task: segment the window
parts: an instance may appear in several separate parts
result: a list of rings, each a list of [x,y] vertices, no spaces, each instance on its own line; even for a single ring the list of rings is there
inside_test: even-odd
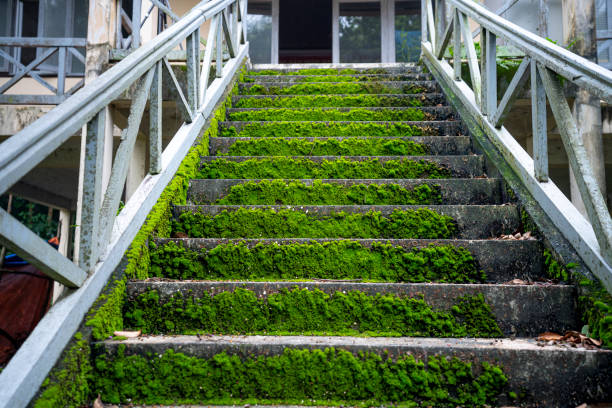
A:
[[[278,63],[278,0],[271,0],[273,1],[257,2],[249,1],[247,13],[247,36],[249,43],[249,54],[252,62],[258,64]]]
[[[380,3],[376,2],[360,2],[358,3],[340,3],[339,8],[338,30],[339,42],[339,62],[343,63],[348,62],[362,63],[367,62],[379,62],[381,59],[381,10]]]
[[[612,68],[612,0],[596,0],[596,14],[597,44],[598,63],[603,66],[611,70]]]
[[[420,3],[415,1],[395,1],[394,29],[395,57],[395,62],[415,62],[419,60],[421,47],[420,45],[421,39],[421,24]]]

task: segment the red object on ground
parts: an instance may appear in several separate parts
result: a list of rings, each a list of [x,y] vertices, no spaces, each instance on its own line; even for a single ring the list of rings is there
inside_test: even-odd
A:
[[[30,264],[25,266],[6,267],[0,270],[0,366],[6,364],[14,354],[49,308],[52,299],[53,281]]]

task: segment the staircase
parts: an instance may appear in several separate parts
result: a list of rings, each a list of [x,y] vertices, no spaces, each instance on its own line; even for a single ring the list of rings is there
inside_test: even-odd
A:
[[[156,278],[126,283],[125,330],[142,330],[142,337],[97,342],[93,390],[107,403],[158,404],[394,405],[453,406],[514,405],[569,406],[612,399],[612,351],[535,341],[539,333],[581,330],[575,287],[548,279],[542,243],[529,232],[524,214],[493,166],[478,152],[466,130],[430,75],[416,65],[398,69],[342,69],[254,71],[245,75],[217,137],[210,140],[210,156],[201,157],[199,178],[191,180],[187,205],[173,207],[172,237],[150,241],[151,269]]]

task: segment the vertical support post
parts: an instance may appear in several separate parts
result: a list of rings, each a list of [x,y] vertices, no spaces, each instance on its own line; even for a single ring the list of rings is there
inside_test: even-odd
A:
[[[71,214],[70,210],[66,209],[59,209],[59,222],[60,226],[59,241],[59,246],[58,251],[64,256],[68,257],[70,240],[70,222]],[[53,295],[52,304],[55,304],[64,291],[65,286],[60,283],[56,281],[53,285]]]
[[[67,47],[58,47],[58,68],[57,91],[57,95],[60,96],[64,95],[65,89],[66,67],[67,69],[66,62],[66,55]]]
[[[223,63],[223,44],[222,25],[218,24],[216,32],[216,77],[220,79],[222,75]],[[218,18],[223,18],[220,14]]]
[[[162,149],[162,62],[161,60],[157,62],[151,88],[150,96],[149,117],[150,121],[149,126],[149,174],[159,174],[162,169],[161,159]]]
[[[496,60],[496,35],[489,30],[483,29],[481,32],[481,38],[485,41],[481,41],[481,51],[483,54],[481,57],[481,62],[482,66],[481,70],[484,77],[483,79],[482,92],[482,110],[484,115],[493,116],[497,108],[497,83]]]
[[[426,0],[421,0],[421,42],[427,42],[428,40],[427,23],[427,5]]]
[[[193,112],[197,111],[198,105],[198,85],[199,47],[199,30],[196,30],[186,38],[186,57],[187,79],[187,98],[191,111]]]
[[[453,31],[453,42],[454,40],[453,49],[453,53],[454,81],[461,81],[461,25],[459,10],[454,9],[453,16],[454,20]]]
[[[272,21],[271,44],[271,64],[279,64],[279,0],[272,0]],[[244,21],[246,25],[246,17]],[[337,19],[336,22],[337,25]]]
[[[339,31],[339,10],[340,6],[338,0],[333,0],[332,3],[332,62],[335,64],[340,63]],[[422,4],[422,19],[426,21],[426,13],[425,0],[421,0]],[[425,29],[426,25],[425,24],[422,28],[424,34],[423,35],[422,41],[427,41],[426,33]]]
[[[87,125],[86,129],[85,152],[81,208],[79,224],[80,232],[79,236],[78,255],[79,266],[88,273],[92,272],[98,257],[99,221],[102,197],[102,179],[106,115],[106,109],[102,109]]]
[[[432,0],[426,0],[427,8],[427,20],[429,36],[430,42],[432,46],[432,50],[436,50],[436,30],[434,22],[433,9]]]
[[[135,49],[136,48],[140,47],[141,43],[140,33],[141,23],[141,0],[133,0],[132,17],[132,39],[131,48]]]
[[[549,13],[548,0],[539,0],[539,12],[538,31],[539,35],[544,38],[548,37],[548,27]]]
[[[541,182],[548,182],[548,162],[547,139],[546,97],[545,91],[541,76],[538,71],[535,59],[531,64],[531,95],[532,117],[533,148],[534,170],[534,174],[536,179]]]

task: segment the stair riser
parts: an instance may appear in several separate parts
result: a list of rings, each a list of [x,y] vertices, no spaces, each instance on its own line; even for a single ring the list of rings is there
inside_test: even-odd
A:
[[[173,210],[175,217],[184,212],[198,212],[212,216],[225,211],[235,211],[241,208],[258,208],[275,210],[288,209],[294,211],[305,212],[313,217],[325,216],[343,211],[347,213],[366,213],[370,211],[378,211],[384,216],[388,216],[395,210],[405,210],[421,208],[427,208],[439,214],[451,217],[457,223],[458,231],[454,238],[465,239],[483,239],[497,237],[503,234],[515,233],[520,227],[520,220],[516,206],[511,205],[495,206],[472,206],[468,205],[450,206],[327,206],[207,206],[175,206]]]
[[[474,284],[358,283],[322,282],[230,282],[217,281],[213,282],[129,282],[128,287],[128,298],[131,302],[137,296],[149,290],[156,290],[159,294],[162,303],[176,293],[197,298],[216,295],[222,292],[232,292],[239,288],[246,289],[255,293],[258,298],[266,298],[272,294],[285,290],[291,290],[296,287],[312,290],[317,289],[329,295],[339,292],[359,291],[368,295],[389,294],[402,297],[415,298],[423,295],[425,302],[437,310],[448,310],[459,302],[460,297],[482,295],[490,307],[497,322],[505,336],[535,336],[546,331],[563,333],[567,330],[575,330],[578,325],[578,320],[574,311],[575,289],[570,286],[500,285]]]
[[[339,134],[339,131],[333,130],[332,126],[341,126],[345,125],[366,126],[369,124],[383,125],[388,128],[394,124],[405,125],[411,126],[415,131],[409,135],[395,134],[391,136],[441,136],[465,135],[467,132],[461,121],[440,121],[398,122],[364,121],[359,122],[343,121],[327,121],[301,122],[297,121],[293,122],[289,121],[279,122],[253,121],[229,121],[220,123],[221,128],[233,128],[239,133],[233,137],[249,136],[248,125],[256,125],[266,128],[275,129],[274,137],[292,137],[291,127],[296,126],[300,126],[305,129],[311,126],[311,123],[324,125],[330,129],[324,136],[367,136],[364,134]],[[390,136],[385,134],[379,134],[382,136]],[[374,132],[371,136],[378,135]],[[282,130],[285,126],[288,130]]]
[[[335,82],[305,83],[295,84],[283,82],[270,82],[263,84],[257,84],[243,83],[239,84],[239,93],[244,95],[252,92],[250,89],[254,86],[262,86],[265,88],[263,92],[257,92],[258,95],[293,94],[342,94],[346,93],[357,94],[366,94],[401,93],[407,94],[412,93],[437,93],[441,92],[439,85],[433,81],[373,81],[359,83]],[[292,87],[302,87],[309,90],[305,91],[296,88],[286,89]],[[320,90],[312,91],[311,89],[321,86]],[[347,87],[347,85],[359,85],[354,87]],[[306,85],[314,85],[312,88]]]
[[[465,155],[471,153],[471,142],[469,137],[465,136],[415,136],[413,137],[379,137],[375,138],[383,143],[397,139],[414,142],[425,146],[431,155]],[[260,140],[269,138],[253,138],[243,137],[239,138],[229,137],[218,137],[216,138],[211,138],[209,142],[210,155],[228,154],[231,145],[238,141]],[[338,137],[334,138],[324,137],[315,138],[291,137],[284,138],[289,142],[292,140],[323,141],[331,139],[341,140],[346,139],[353,139],[349,137]],[[372,138],[358,138],[361,139],[374,139]]]
[[[391,67],[364,67],[359,65],[351,64],[344,67],[333,67],[328,64],[321,66],[313,67],[313,64],[283,64],[282,66],[276,65],[273,67],[262,67],[257,65],[246,74],[256,76],[263,75],[263,71],[274,71],[274,75],[282,76],[302,74],[305,75],[314,75],[316,70],[318,70],[318,75],[365,74],[375,75],[378,74],[394,74],[417,73],[423,73],[423,67],[416,65],[406,65]],[[325,70],[323,74],[321,70]]]
[[[376,99],[371,102],[369,106],[373,107],[392,106],[411,106],[415,100],[422,106],[428,106],[447,105],[447,101],[442,93],[419,93],[417,94],[378,94]],[[258,103],[248,101],[266,101],[268,107],[288,107],[295,106],[291,100],[296,96],[286,95],[271,96],[261,95],[237,95],[232,97],[232,106],[237,108],[242,107],[246,107],[250,103]],[[364,98],[358,96],[346,94],[335,94],[332,103],[327,95],[302,95],[297,97],[306,100],[312,100],[312,106],[323,106],[321,100],[325,100],[325,106],[342,106],[346,107],[365,106]],[[349,98],[343,101],[338,98]],[[361,98],[356,102],[355,98]]]
[[[533,240],[514,240],[510,241],[490,240],[412,240],[392,239],[388,240],[368,239],[350,239],[351,242],[357,242],[368,249],[374,242],[388,244],[408,250],[415,248],[421,248],[431,245],[452,245],[467,249],[475,259],[480,269],[485,271],[488,283],[503,283],[515,279],[530,281],[545,278],[543,268],[542,250],[540,242]],[[249,249],[261,243],[271,245],[305,244],[312,242],[324,243],[337,240],[331,239],[282,238],[270,239],[229,239],[207,238],[187,238],[183,239],[171,238],[158,238],[154,241],[159,247],[172,242],[194,251],[210,250],[220,245],[232,243],[237,244],[244,243]]]
[[[441,179],[437,180],[381,179],[349,180],[339,180],[327,179],[322,182],[339,185],[347,187],[360,184],[371,185],[396,184],[408,190],[412,190],[419,185],[439,186],[442,199],[441,204],[498,204],[502,202],[500,179]],[[188,200],[190,204],[210,204],[227,195],[233,186],[245,183],[248,180],[216,179],[195,179],[190,182],[190,187],[188,191]],[[308,186],[314,184],[312,179],[300,180],[300,182]],[[246,202],[243,204],[254,204]],[[275,204],[275,202],[270,202],[269,204]]]
[[[433,121],[456,120],[457,117],[454,111],[449,107],[389,107],[385,108],[377,107],[349,108],[345,108],[341,107],[337,108],[330,108],[236,108],[227,110],[227,121],[242,121],[238,116],[242,113],[254,112],[252,113],[266,116],[255,120],[273,121],[286,120],[282,118],[276,117],[275,113],[279,111],[298,114],[305,112],[312,114],[313,109],[321,111],[320,115],[331,114],[338,111],[348,113],[357,111],[360,116],[364,110],[374,115],[383,113],[390,115],[396,114],[401,115],[413,115],[420,111],[425,115],[424,119]],[[356,116],[353,118],[347,118],[342,120],[368,121],[379,120],[374,118],[365,120]],[[331,120],[324,118],[311,118],[316,121],[327,120]],[[386,116],[391,120],[396,120],[390,116]],[[303,119],[294,119],[297,121]]]
[[[373,74],[351,75],[288,75],[283,76],[269,75],[246,75],[243,82],[250,83],[254,83],[265,84],[271,82],[283,82],[295,84],[298,83],[323,82],[358,82],[381,81],[431,81],[433,77],[429,74],[419,73],[410,73],[406,74]]]
[[[104,343],[104,350],[109,356],[115,354],[119,344],[125,344],[125,355],[162,355],[168,348],[192,357],[208,359],[222,352],[245,359],[254,356],[281,356],[286,349],[317,350],[333,347],[337,350],[346,350],[356,356],[364,352],[374,353],[394,360],[402,356],[411,355],[420,360],[427,360],[435,356],[456,357],[462,361],[471,363],[475,374],[480,373],[480,365],[484,362],[501,367],[509,382],[499,395],[501,405],[516,405],[508,400],[506,393],[510,391],[525,395],[521,405],[559,407],[575,407],[585,401],[607,401],[612,399],[612,388],[601,385],[612,383],[612,351],[599,352],[552,346],[537,347],[534,343],[521,340],[497,340],[390,338],[294,337],[273,338],[266,336],[208,336],[199,338],[187,336],[172,337],[145,337],[146,341],[140,339]]]
[[[462,178],[470,178],[482,176],[484,169],[483,156],[467,155],[465,156],[361,156],[306,156],[307,160],[317,163],[321,163],[325,161],[333,161],[341,159],[346,160],[363,162],[376,159],[381,163],[385,163],[389,161],[409,161],[418,162],[422,160],[427,162],[436,164],[438,167],[449,170],[453,177]],[[209,163],[218,160],[224,160],[234,162],[242,162],[261,158],[254,156],[229,156],[225,157],[207,156],[201,157],[201,163]],[[293,156],[292,159],[304,159],[304,156]],[[292,178],[289,176],[280,174],[279,177]],[[248,178],[257,178],[255,176]]]

